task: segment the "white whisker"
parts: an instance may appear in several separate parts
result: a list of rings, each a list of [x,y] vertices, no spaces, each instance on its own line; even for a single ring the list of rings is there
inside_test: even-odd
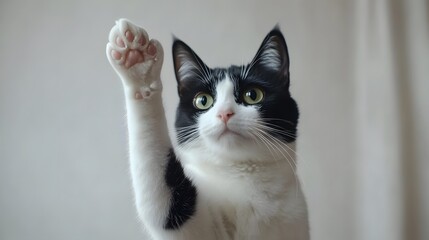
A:
[[[278,152],[282,155],[285,160],[287,160],[294,174],[296,179],[294,180],[297,180],[296,170],[296,166],[297,166],[293,156],[291,156],[288,150],[284,148],[284,145],[288,146],[286,144],[279,140],[262,130],[257,128],[254,129],[259,132],[262,137],[273,146],[275,147]],[[288,148],[290,150],[291,150],[289,146]],[[286,155],[287,153],[287,157]]]
[[[288,136],[295,139],[296,134],[291,134],[284,130],[279,129],[277,125],[269,123],[265,121],[261,120],[252,120],[248,119],[248,129],[250,129],[251,135],[257,137],[256,141],[261,142],[269,150],[271,154],[274,158],[281,157],[286,161],[287,161],[294,175],[294,179],[297,184],[298,178],[296,170],[297,168],[297,164],[295,159],[298,154],[297,154],[295,150],[282,140],[274,136],[269,132],[277,134],[281,136]],[[296,189],[295,195],[297,196],[298,193]],[[294,154],[294,156],[291,155]]]
[[[198,127],[195,125],[189,125],[191,126],[179,127],[181,128],[176,128],[176,137],[179,144],[178,145],[179,148],[187,148],[193,142],[197,139],[199,135],[198,131]]]

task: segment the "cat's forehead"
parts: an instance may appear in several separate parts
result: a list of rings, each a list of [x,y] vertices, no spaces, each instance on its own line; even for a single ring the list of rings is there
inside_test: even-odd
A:
[[[198,81],[202,83],[205,87],[209,88],[214,91],[219,83],[225,79],[228,74],[228,73],[227,69],[223,68],[208,68],[206,72],[197,74],[193,80],[194,81],[189,81],[190,85],[190,89],[192,86],[196,86],[198,85]]]
[[[218,99],[221,99],[230,97],[230,95],[234,95],[234,93],[235,83],[230,79],[229,75],[225,75],[225,78],[219,82],[218,83],[216,87],[216,94]]]
[[[227,69],[223,68],[213,68],[215,69],[211,69],[212,78],[216,79],[218,81],[224,79],[226,75],[227,71]]]
[[[214,93],[218,91],[216,90],[219,86],[220,85],[224,85],[225,82],[230,82],[232,78],[231,76],[230,69],[228,68],[213,68],[215,69],[210,69],[210,74],[208,77],[207,82],[210,87],[213,91]],[[237,83],[233,83],[234,85]]]
[[[234,65],[227,68],[217,68],[211,69],[212,74],[211,79],[215,85],[219,84],[222,81],[227,80],[232,81],[234,85],[240,84],[239,83],[241,79],[242,81],[242,75],[241,73],[244,68],[243,66],[236,66]]]
[[[212,86],[213,94],[217,94],[229,92],[227,93],[231,94],[235,94],[233,93],[241,88],[240,83],[242,83],[244,79],[242,77],[242,70],[244,67],[235,66],[231,66],[227,68],[222,68],[212,69],[213,74],[212,79]]]
[[[219,93],[220,89],[224,89],[224,85],[229,85],[228,89],[232,88],[233,92],[240,91],[240,89],[248,87],[252,85],[262,86],[266,86],[264,78],[266,76],[255,76],[247,70],[247,66],[239,66],[233,65],[227,68],[220,68],[210,69],[211,73],[209,78],[207,82],[210,89],[213,94]]]

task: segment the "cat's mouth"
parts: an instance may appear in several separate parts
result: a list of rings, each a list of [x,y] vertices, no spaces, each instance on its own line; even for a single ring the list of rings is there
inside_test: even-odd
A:
[[[241,134],[236,132],[232,130],[227,127],[226,126],[220,134],[219,133],[218,140],[219,140],[224,137],[230,137],[228,136],[237,137],[244,137]]]

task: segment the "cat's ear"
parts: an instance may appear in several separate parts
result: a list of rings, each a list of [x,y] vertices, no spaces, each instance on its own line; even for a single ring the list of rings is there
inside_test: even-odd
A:
[[[255,64],[269,71],[277,72],[278,73],[285,77],[289,77],[289,59],[288,50],[285,39],[278,26],[276,26],[273,30],[269,32],[263,41],[256,55],[252,61],[252,64]]]
[[[204,63],[190,47],[186,44],[180,40],[174,39],[173,47],[172,49],[173,53],[173,57],[174,67],[176,78],[179,85],[184,84],[187,80],[191,80],[200,77],[204,77],[204,73],[208,71],[208,67]]]

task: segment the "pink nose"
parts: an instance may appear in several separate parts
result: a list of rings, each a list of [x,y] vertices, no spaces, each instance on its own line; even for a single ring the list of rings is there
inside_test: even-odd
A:
[[[234,114],[232,111],[223,111],[225,112],[220,112],[218,116],[224,123],[227,123],[228,121]]]

